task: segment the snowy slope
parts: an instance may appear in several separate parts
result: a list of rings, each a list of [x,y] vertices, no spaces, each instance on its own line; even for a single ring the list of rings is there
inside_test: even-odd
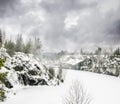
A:
[[[106,75],[98,74],[87,72],[76,71],[72,70],[68,70],[67,73],[65,82],[59,86],[41,86],[33,87],[23,88],[22,90],[18,90],[16,95],[12,96],[14,95],[10,96],[10,98],[5,102],[0,104],[63,104],[63,99],[67,93],[67,91],[70,85],[76,80],[80,80],[84,87],[91,97],[92,100],[90,104],[120,104],[120,98],[119,100],[120,94],[120,79],[116,77]]]

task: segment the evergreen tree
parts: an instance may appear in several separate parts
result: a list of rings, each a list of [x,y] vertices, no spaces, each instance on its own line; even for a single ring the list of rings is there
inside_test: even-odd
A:
[[[5,32],[0,29],[0,46],[1,48],[4,43],[5,37]]]
[[[22,35],[18,35],[16,40],[15,51],[18,52],[22,52],[23,50],[23,44],[24,46],[23,41]]]
[[[102,52],[102,48],[98,47],[98,48],[95,52],[96,55],[100,55]]]
[[[2,32],[0,28],[0,48],[2,45]]]
[[[26,53],[31,53],[32,43],[31,38],[25,45],[24,43],[23,52]]]
[[[39,38],[35,38],[35,49],[37,50],[41,49],[41,42]]]
[[[12,42],[12,40],[8,40],[10,41],[5,41],[4,47],[6,48],[8,53],[10,56],[14,55],[15,49],[15,44],[16,43]]]
[[[36,55],[37,53],[37,55],[40,54],[42,53],[40,53],[41,51],[41,43],[40,38],[36,38],[35,36],[34,42],[32,48],[32,53]]]
[[[114,55],[118,56],[119,54],[120,56],[120,49],[119,48],[115,50]]]

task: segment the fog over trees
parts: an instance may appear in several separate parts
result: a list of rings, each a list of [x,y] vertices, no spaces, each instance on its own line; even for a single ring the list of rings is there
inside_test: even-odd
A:
[[[34,39],[28,38],[27,41],[24,40],[21,34],[18,34],[15,40],[15,42],[12,38],[10,39],[5,38],[5,32],[3,32],[0,28],[0,47],[4,47],[8,50],[7,51],[10,55],[14,55],[14,52],[20,52],[29,53],[36,54],[40,54],[42,45],[41,41],[39,37],[34,37]]]

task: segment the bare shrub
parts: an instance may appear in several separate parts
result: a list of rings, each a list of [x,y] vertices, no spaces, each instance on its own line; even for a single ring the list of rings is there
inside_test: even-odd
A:
[[[79,81],[75,81],[71,87],[70,88],[68,93],[68,97],[67,95],[64,100],[64,104],[90,104],[90,97],[88,95]]]

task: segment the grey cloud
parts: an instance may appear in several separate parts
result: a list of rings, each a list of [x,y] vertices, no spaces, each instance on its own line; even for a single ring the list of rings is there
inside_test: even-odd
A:
[[[117,36],[119,36],[119,40],[120,38],[120,20],[115,21],[112,25],[111,23],[111,26],[109,30],[109,34],[119,35]]]
[[[113,44],[118,43],[116,44],[120,44],[120,14],[118,13],[120,10],[120,4],[119,7],[116,11],[112,11],[108,14],[111,14],[106,16],[106,20],[108,24],[106,26],[104,31],[106,35],[107,41],[109,41],[109,43],[112,43],[113,41]]]
[[[102,4],[103,6],[104,2],[103,0],[100,3],[93,0],[93,2],[86,1],[88,2],[86,3],[81,1],[83,0],[65,0],[67,1],[59,0],[56,1],[51,2],[47,1],[43,1],[41,4],[42,8],[44,8],[45,9],[49,19],[50,28],[48,30],[44,35],[45,35],[45,39],[48,40],[49,46],[52,47],[61,47],[61,44],[65,42],[64,47],[68,47],[70,42],[74,44],[76,46],[72,48],[79,48],[82,46],[86,47],[90,45],[88,44],[98,45],[98,46],[102,44],[103,43],[105,43],[105,45],[115,44],[118,43],[119,45],[119,25],[116,24],[119,24],[114,22],[119,19],[120,19],[118,14],[119,8],[116,10],[112,10],[112,9],[104,14],[100,12],[101,8],[97,8]],[[65,27],[64,21],[67,15],[67,13],[71,13],[72,16],[71,10],[72,11],[74,11],[78,13],[79,14],[81,14],[81,12],[84,12],[84,9],[88,9],[88,12],[91,12],[92,9],[92,11],[91,15],[89,15],[82,20],[79,20],[77,26],[69,31],[66,31],[64,27]],[[109,6],[109,1],[108,3],[108,8]],[[53,43],[55,42],[56,44]],[[117,31],[117,35],[116,33]],[[86,45],[87,43],[88,45]]]
[[[4,22],[0,21],[8,26],[12,23],[13,26],[17,28],[19,27],[19,32],[23,33],[26,36],[40,36],[43,42],[43,46],[45,44],[48,48],[50,50],[72,49],[79,49],[82,47],[86,47],[86,48],[93,45],[98,45],[98,46],[104,43],[104,45],[109,45],[114,44],[112,45],[120,44],[119,39],[120,41],[120,14],[119,16],[120,6],[114,10],[110,8],[109,10],[109,5],[110,1],[115,1],[113,0],[108,1],[100,0],[102,1],[94,0],[42,0],[42,2],[40,2],[36,0],[33,0],[30,4],[29,2],[23,3],[18,0],[1,0],[0,2],[0,17],[2,17],[1,14],[2,15],[9,18],[9,20],[4,19]],[[77,25],[67,30],[65,28],[65,24],[64,22],[68,15],[68,14],[73,15],[74,15],[73,11],[74,12],[79,16],[78,22],[77,20]],[[109,11],[102,13],[100,9],[104,10],[104,8],[100,6],[105,4],[106,1],[108,6]],[[42,21],[37,14],[38,13],[42,11],[44,14],[43,18],[45,18],[45,21]],[[82,13],[86,12],[86,9],[90,14],[88,15],[83,15]],[[15,15],[16,16],[9,17],[7,16],[11,14]],[[13,30],[16,28],[10,28]],[[37,15],[33,15],[32,12],[35,14]],[[5,9],[2,8],[4,7]]]
[[[84,8],[93,7],[97,5],[97,2],[93,2],[88,4],[86,4],[83,2],[81,1],[83,0],[61,0],[51,1],[53,2],[46,0],[45,0],[41,2],[40,5],[41,7],[45,9],[48,13],[56,13],[56,14],[60,13],[64,14],[62,13],[73,10],[77,10],[76,11]]]
[[[111,43],[116,44],[120,44],[120,20],[118,20],[112,23],[107,31],[106,37],[108,42]]]
[[[19,8],[17,8],[20,3],[20,0],[0,0],[0,17],[10,16],[15,14],[16,13],[15,10],[19,10]]]
[[[74,34],[73,32],[70,33],[65,30],[65,24],[64,22],[66,18],[67,14],[68,13],[72,11],[75,11],[79,13],[79,11],[80,11],[85,8],[90,8],[90,7],[92,8],[98,4],[95,2],[94,2],[87,4],[81,2],[81,0],[57,0],[52,2],[47,0],[48,1],[42,1],[40,4],[40,5],[46,12],[49,22],[48,21],[47,26],[48,24],[51,26],[49,26],[44,34],[44,37],[50,47],[56,48],[57,47],[62,49],[63,48],[69,46],[69,42],[72,41],[77,42],[73,40],[78,39],[80,40],[78,36],[77,38],[77,30]],[[64,44],[64,45],[61,44],[65,43]]]

